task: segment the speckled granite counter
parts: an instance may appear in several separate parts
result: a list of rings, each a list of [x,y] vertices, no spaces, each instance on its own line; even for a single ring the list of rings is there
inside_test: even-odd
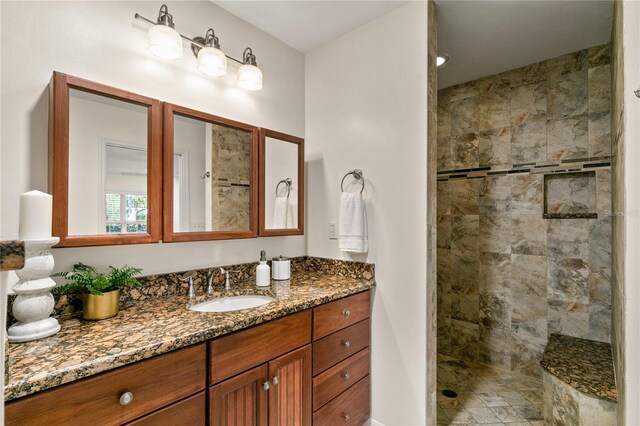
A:
[[[368,289],[375,285],[372,275],[366,278],[312,271],[299,271],[294,273],[290,281],[274,282],[267,290],[257,290],[252,279],[233,286],[232,294],[269,294],[277,300],[257,308],[225,313],[201,313],[188,310],[187,305],[223,295],[220,291],[212,296],[201,296],[191,301],[184,295],[172,295],[168,297],[134,301],[125,306],[117,316],[111,319],[95,322],[82,321],[75,318],[61,320],[62,330],[56,335],[42,340],[9,346],[9,380],[4,390],[5,400],[10,400],[174,350],[302,310]],[[198,289],[200,295],[202,291],[201,284]]]
[[[25,260],[25,247],[23,241],[13,240],[9,241],[0,241],[0,270],[2,271],[17,270],[23,268]]]
[[[556,334],[551,334],[547,345],[540,363],[544,369],[582,393],[611,402],[617,402],[617,393],[613,368],[611,345],[607,343],[594,341]]]

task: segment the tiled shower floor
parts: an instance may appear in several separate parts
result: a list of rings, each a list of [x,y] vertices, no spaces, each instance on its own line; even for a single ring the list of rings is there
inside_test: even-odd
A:
[[[485,365],[466,361],[440,354],[438,358],[438,376],[437,419],[438,425],[472,425],[543,426],[543,386],[541,381],[522,375],[489,367]],[[455,398],[445,397],[441,392],[446,389],[453,390],[459,395]]]

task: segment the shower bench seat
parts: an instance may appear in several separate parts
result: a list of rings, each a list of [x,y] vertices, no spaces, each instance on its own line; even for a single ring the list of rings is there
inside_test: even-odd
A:
[[[617,396],[611,347],[609,343],[595,341],[557,334],[551,334],[540,363],[543,368],[545,423],[551,425],[617,425],[616,411],[617,403]]]

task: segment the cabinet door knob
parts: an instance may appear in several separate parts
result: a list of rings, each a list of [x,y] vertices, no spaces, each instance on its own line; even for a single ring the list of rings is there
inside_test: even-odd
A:
[[[349,372],[345,372],[343,375],[344,380],[348,380],[350,379],[350,375]]]
[[[271,382],[267,381],[263,384],[263,388],[266,392],[267,391],[270,389],[270,383]]]
[[[344,317],[349,317],[351,314],[350,310],[345,308],[342,313]]]
[[[124,392],[120,397],[119,401],[121,405],[125,406],[132,402],[133,398],[133,394],[130,392]]]
[[[343,420],[346,422],[348,422],[350,419],[350,415],[348,413],[344,413],[342,416]]]
[[[279,380],[278,376],[274,376],[274,378],[272,380],[273,385],[277,385],[279,384]]]
[[[344,341],[342,345],[345,347],[343,348],[349,348],[350,346],[350,341],[346,340],[347,341]]]

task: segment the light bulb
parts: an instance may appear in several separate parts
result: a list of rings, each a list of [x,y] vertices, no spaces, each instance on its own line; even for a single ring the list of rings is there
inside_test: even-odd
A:
[[[238,74],[238,86],[246,90],[253,91],[258,91],[262,89],[262,85],[263,75],[261,70],[257,66],[248,64],[245,64],[239,67]]]
[[[197,58],[197,67],[200,72],[208,76],[217,77],[226,74],[227,70],[227,59],[224,53],[218,48],[212,46],[208,46],[199,50]]]
[[[438,67],[444,65],[449,59],[448,55],[444,54],[442,54],[437,56],[436,64]]]
[[[177,59],[181,57],[183,52],[182,43],[182,39],[179,33],[174,29],[166,25],[158,24],[150,27],[148,34],[148,49],[154,55],[164,59]]]

